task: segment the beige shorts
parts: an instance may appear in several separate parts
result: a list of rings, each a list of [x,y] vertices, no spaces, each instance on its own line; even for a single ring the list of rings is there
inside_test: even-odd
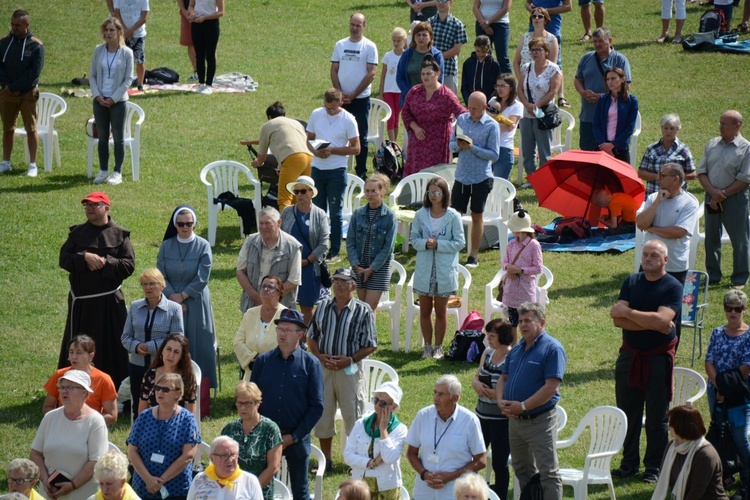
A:
[[[347,435],[351,432],[354,424],[364,413],[366,399],[363,368],[361,363],[357,363],[359,370],[354,375],[347,375],[343,370],[334,371],[323,368],[324,388],[324,410],[322,415],[315,427],[315,434],[318,439],[332,438],[336,433],[334,422],[337,406],[340,407]]]
[[[10,133],[15,131],[18,115],[20,112],[27,135],[35,133],[37,129],[37,102],[39,98],[39,90],[36,88],[26,93],[16,96],[13,95],[7,90],[0,93],[0,119],[2,120],[4,133]]]

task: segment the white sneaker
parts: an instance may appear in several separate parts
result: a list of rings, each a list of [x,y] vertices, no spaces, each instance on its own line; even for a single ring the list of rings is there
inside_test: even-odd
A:
[[[112,185],[118,185],[122,183],[122,176],[120,172],[115,171],[109,176],[107,180],[107,184]]]
[[[3,173],[12,171],[12,169],[10,161],[5,161],[0,162],[0,173]]]
[[[433,355],[433,346],[430,344],[426,344],[424,347],[423,353],[422,354],[421,359],[427,359],[432,357]]]
[[[205,86],[205,84],[199,84],[197,88],[195,90],[196,93],[203,93],[203,90]]]
[[[436,346],[433,351],[432,357],[435,359],[439,360],[444,358],[444,352],[442,346]]]
[[[99,171],[94,179],[93,184],[101,184],[106,182],[109,176],[109,172],[100,170]]]
[[[30,164],[27,172],[27,176],[30,177],[37,177],[38,173],[38,169],[36,164]]]
[[[211,86],[205,85],[203,85],[203,89],[198,92],[204,95],[209,95],[213,93],[212,90]]]
[[[199,78],[197,72],[194,72],[187,80],[187,82],[197,82]]]

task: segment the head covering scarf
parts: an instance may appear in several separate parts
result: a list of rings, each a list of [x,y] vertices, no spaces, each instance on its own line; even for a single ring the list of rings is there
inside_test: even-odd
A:
[[[173,212],[163,238],[163,241],[178,236],[176,225],[176,220],[179,213],[184,210],[188,211],[192,214],[194,223],[194,228],[197,223],[197,217],[195,211],[193,207],[189,205],[179,205]]]

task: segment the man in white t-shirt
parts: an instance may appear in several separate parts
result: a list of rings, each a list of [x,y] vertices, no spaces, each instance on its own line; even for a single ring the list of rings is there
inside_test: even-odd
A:
[[[350,36],[338,41],[335,45],[331,60],[331,79],[333,87],[343,92],[343,108],[354,116],[357,124],[360,146],[360,150],[356,158],[355,172],[362,178],[366,179],[368,147],[367,141],[370,104],[371,84],[375,77],[378,63],[378,53],[376,45],[370,40],[363,36],[366,25],[366,20],[364,14],[356,13],[350,17],[349,26]]]
[[[342,91],[334,88],[327,90],[324,97],[324,106],[313,111],[307,125],[308,141],[308,146],[313,155],[311,175],[319,194],[312,201],[324,211],[328,210],[331,224],[330,249],[327,260],[332,263],[337,261],[342,239],[342,201],[347,182],[347,159],[349,155],[357,155],[360,151],[360,142],[355,117],[343,108],[344,100]]]
[[[145,75],[145,49],[146,23],[149,11],[149,0],[114,0],[115,17],[119,19],[125,28],[124,37],[127,45],[133,52],[134,61],[136,65],[138,91],[143,91],[143,86]]]

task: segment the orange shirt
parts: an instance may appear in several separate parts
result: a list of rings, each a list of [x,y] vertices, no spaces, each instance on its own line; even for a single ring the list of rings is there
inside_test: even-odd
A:
[[[91,378],[91,387],[94,392],[87,397],[86,404],[93,409],[101,413],[103,409],[102,402],[112,400],[117,398],[117,392],[110,376],[94,367],[92,367]],[[58,406],[62,405],[57,387],[57,383],[64,373],[72,369],[72,367],[66,367],[55,372],[45,384],[44,387],[47,392],[58,400]]]
[[[636,204],[635,200],[630,196],[624,193],[612,193],[612,199],[608,207],[610,215],[613,219],[616,217],[621,217],[624,222],[628,222],[635,223],[636,219],[636,214],[639,207]]]

